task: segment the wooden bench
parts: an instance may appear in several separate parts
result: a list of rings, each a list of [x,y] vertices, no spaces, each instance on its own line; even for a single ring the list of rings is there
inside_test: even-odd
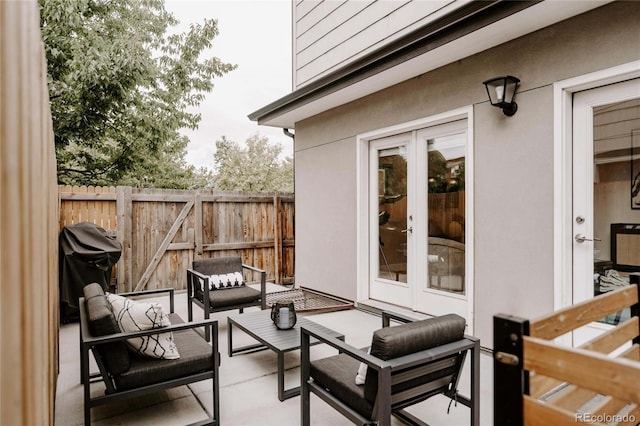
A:
[[[494,425],[574,425],[578,424],[607,425],[637,425],[640,421],[640,274],[631,274],[630,285],[558,311],[532,321],[507,315],[494,315]],[[631,317],[588,342],[574,348],[555,343],[553,339],[626,308],[630,308]]]

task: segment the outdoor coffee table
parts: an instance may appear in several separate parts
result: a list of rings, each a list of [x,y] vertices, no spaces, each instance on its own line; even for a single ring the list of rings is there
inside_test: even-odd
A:
[[[300,394],[300,386],[285,390],[284,369],[285,371],[284,353],[300,349],[300,327],[303,326],[310,330],[323,332],[344,341],[344,335],[313,322],[304,317],[298,315],[296,324],[293,329],[283,330],[277,329],[271,318],[269,309],[255,312],[250,312],[228,317],[228,352],[229,358],[238,353],[249,352],[269,348],[277,354],[278,384],[278,397],[280,401],[296,396]],[[234,326],[249,335],[260,343],[233,349],[232,339]],[[311,345],[321,343],[312,338]]]

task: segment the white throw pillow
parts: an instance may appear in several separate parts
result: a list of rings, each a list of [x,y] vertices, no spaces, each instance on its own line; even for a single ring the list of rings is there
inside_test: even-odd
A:
[[[243,286],[245,285],[242,274],[241,272],[232,273],[217,275],[213,275],[209,276],[209,289],[212,290],[223,289]],[[201,290],[204,291],[204,280],[200,279]]]
[[[243,276],[241,272],[236,272],[234,273],[235,279],[234,286],[242,286],[244,285],[244,281]]]
[[[224,280],[224,275],[210,275],[209,280],[210,290],[214,290],[216,289],[223,288],[225,285]]]
[[[363,385],[365,382],[368,365],[362,362],[361,362],[358,369],[355,379],[355,384],[358,385]],[[370,348],[366,353],[370,354]]]
[[[147,302],[135,301],[115,294],[107,293],[107,299],[118,324],[122,332],[132,332],[152,329],[166,327],[171,325],[168,315],[164,313],[162,305],[154,302]],[[147,336],[132,338],[127,340],[127,346],[135,352],[139,354],[155,358],[164,359],[176,359],[180,358],[177,348],[173,340],[173,334],[170,332],[166,332]]]
[[[364,363],[360,363],[355,380],[355,384],[358,385],[363,385],[365,382],[366,375],[367,369],[367,365]]]

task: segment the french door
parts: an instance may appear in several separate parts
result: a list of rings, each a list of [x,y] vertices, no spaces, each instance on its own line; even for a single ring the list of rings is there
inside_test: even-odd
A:
[[[640,78],[573,94],[573,156],[572,163],[573,185],[573,205],[571,234],[573,262],[573,303],[577,303],[627,284],[629,272],[640,271],[640,220]],[[630,312],[623,311],[574,332],[573,344],[577,346],[628,317]]]
[[[371,224],[370,233],[370,298],[406,307],[412,307],[412,290],[409,284],[413,271],[408,266],[413,266],[412,259],[414,250],[413,227],[413,201],[415,190],[409,173],[414,171],[415,165],[410,163],[409,150],[414,148],[412,132],[372,141],[370,145],[370,168],[369,220]]]
[[[421,129],[371,141],[369,147],[369,278],[369,294],[371,298],[432,315],[457,313],[466,318],[468,314],[467,281],[467,262],[465,236],[466,218],[465,163],[467,148],[467,120],[459,120],[454,122]]]

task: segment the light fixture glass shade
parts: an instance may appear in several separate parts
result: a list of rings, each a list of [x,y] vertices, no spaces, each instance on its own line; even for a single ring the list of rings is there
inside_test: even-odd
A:
[[[502,109],[505,115],[510,116],[514,115],[517,110],[517,105],[513,100],[520,81],[518,78],[511,76],[502,76],[487,80],[483,82],[486,88],[489,99],[491,104]]]

